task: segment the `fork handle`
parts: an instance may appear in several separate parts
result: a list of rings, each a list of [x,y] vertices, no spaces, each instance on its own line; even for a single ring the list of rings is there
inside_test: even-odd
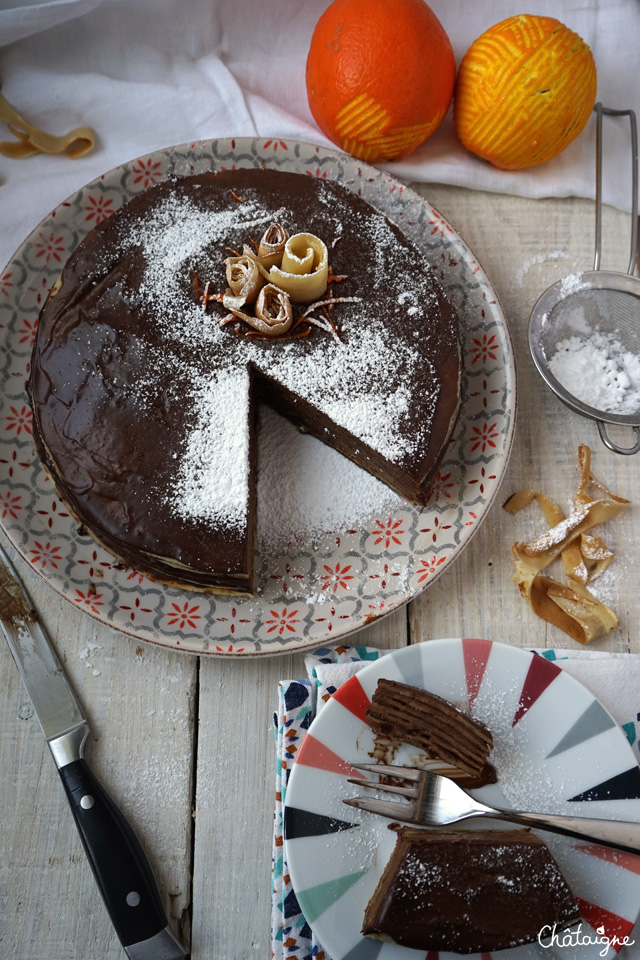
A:
[[[526,826],[569,836],[585,841],[591,841],[601,845],[612,847],[631,853],[640,853],[640,823],[569,816],[532,813],[521,813],[501,808],[487,809],[480,816],[492,817]]]

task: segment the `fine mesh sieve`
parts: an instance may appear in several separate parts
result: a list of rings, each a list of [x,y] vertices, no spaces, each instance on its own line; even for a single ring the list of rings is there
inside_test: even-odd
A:
[[[634,275],[638,257],[638,147],[635,111],[607,109],[599,103],[595,106],[597,121],[596,167],[596,246],[593,270],[562,279],[545,291],[534,306],[529,323],[529,344],[534,363],[548,386],[573,411],[596,421],[602,441],[611,450],[620,454],[634,454],[640,451],[640,378],[632,390],[625,373],[640,368],[640,277]],[[629,116],[632,153],[632,178],[631,251],[627,273],[600,270],[602,222],[602,115]],[[557,369],[551,370],[558,355],[558,344],[576,337],[572,342],[606,350],[607,359],[619,372],[615,381],[617,400],[602,409],[587,402],[596,385],[585,376],[577,389],[575,380],[571,383],[572,391]],[[634,445],[620,448],[607,434],[606,424],[630,426],[634,433]]]

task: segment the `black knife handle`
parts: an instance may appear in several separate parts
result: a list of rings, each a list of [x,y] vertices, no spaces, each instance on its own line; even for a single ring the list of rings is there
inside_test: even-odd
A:
[[[58,768],[87,855],[103,898],[118,936],[125,949],[155,937],[168,927],[168,922],[148,859],[129,822],[93,774],[84,759],[78,759]],[[184,957],[183,952],[169,952],[166,959]]]

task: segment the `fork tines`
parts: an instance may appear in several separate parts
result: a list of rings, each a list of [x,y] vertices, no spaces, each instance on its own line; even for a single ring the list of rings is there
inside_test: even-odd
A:
[[[375,773],[381,776],[388,776],[397,777],[408,780],[419,781],[423,778],[425,771],[410,767],[396,766],[373,763],[355,763],[350,765],[355,769]],[[362,780],[354,780],[351,782],[362,783]]]
[[[410,802],[393,801],[361,796],[342,800],[346,804],[391,819],[415,822],[417,809],[416,801],[428,772],[414,768],[376,764],[352,764],[353,768],[367,772],[376,773],[383,777],[390,777],[413,782],[410,786],[382,783],[372,780],[349,778],[348,782],[363,787],[369,787],[384,792],[402,796]]]

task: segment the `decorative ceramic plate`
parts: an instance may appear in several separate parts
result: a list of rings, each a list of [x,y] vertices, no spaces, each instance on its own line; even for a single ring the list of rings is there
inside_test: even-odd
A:
[[[365,908],[394,846],[394,834],[388,828],[389,821],[344,805],[342,799],[363,793],[346,778],[364,776],[349,765],[356,762],[370,762],[374,739],[363,714],[381,676],[432,691],[468,710],[492,730],[494,741],[493,759],[499,783],[474,792],[479,799],[517,809],[640,821],[640,769],[623,731],[595,697],[555,663],[529,651],[485,640],[452,639],[430,641],[394,651],[363,668],[339,689],[317,715],[299,748],[286,790],[285,849],[288,870],[301,911],[332,960],[404,960],[409,956],[424,959],[425,953],[360,936]],[[613,957],[616,951],[603,940],[630,938],[640,909],[640,856],[541,832],[578,902],[584,923],[571,929],[573,949],[551,949],[550,939],[500,953],[501,960],[557,957],[578,958]],[[415,764],[418,751],[404,746],[392,763]]]
[[[449,223],[423,199],[384,172],[337,153],[304,143],[277,140],[225,139],[178,146],[130,161],[92,182],[59,206],[33,231],[0,275],[0,338],[4,346],[0,375],[0,523],[18,551],[57,592],[98,620],[142,640],[198,654],[243,655],[273,654],[336,641],[412,599],[450,566],[474,534],[493,501],[506,468],[512,442],[516,401],[513,353],[508,331],[492,285],[471,251]],[[80,530],[55,493],[35,453],[25,385],[39,310],[67,258],[90,229],[135,195],[168,176],[239,167],[266,167],[337,179],[394,220],[423,249],[461,318],[464,341],[463,409],[427,508],[414,508],[333,452],[265,411],[265,434],[279,429],[297,453],[288,463],[306,464],[306,472],[261,457],[261,471],[287,490],[287,508],[279,529],[259,516],[258,587],[254,598],[207,595],[166,587],[115,563],[114,558]]]

